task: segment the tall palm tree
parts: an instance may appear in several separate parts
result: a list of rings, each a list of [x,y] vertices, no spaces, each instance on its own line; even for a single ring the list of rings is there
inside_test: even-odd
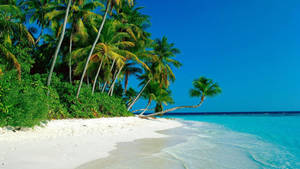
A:
[[[85,74],[87,70],[88,64],[95,48],[96,44],[97,44],[99,39],[104,25],[106,20],[107,15],[111,7],[112,10],[113,6],[118,5],[116,6],[120,5],[121,1],[122,0],[107,0],[105,12],[103,17],[102,22],[99,28],[98,33],[91,49],[87,58],[81,78],[77,92],[76,97],[77,98],[79,97],[80,91]],[[133,0],[127,0],[128,2],[132,4],[133,2]]]
[[[193,86],[194,88],[190,90],[190,96],[193,97],[199,97],[201,98],[199,104],[190,106],[180,106],[160,111],[146,116],[150,116],[161,115],[168,112],[173,111],[180,109],[187,108],[196,108],[202,105],[206,97],[213,97],[221,93],[222,91],[218,84],[214,82],[213,81],[213,80],[205,78],[206,77],[201,77],[199,78],[194,80],[193,82]]]
[[[172,82],[175,80],[175,76],[173,72],[172,67],[179,68],[182,64],[178,61],[173,58],[177,56],[175,55],[180,53],[179,49],[178,49],[174,47],[174,43],[168,43],[167,39],[165,36],[161,38],[163,39],[156,39],[153,46],[154,46],[154,50],[155,56],[157,56],[151,67],[154,77],[154,79],[159,81],[161,83],[161,87],[168,87],[171,80]]]
[[[147,70],[145,76],[142,76],[144,86],[140,91],[140,92],[134,100],[128,107],[127,109],[130,110],[139,98],[146,87],[150,82],[152,80],[160,82],[160,87],[163,88],[168,88],[170,82],[168,81],[173,81],[175,80],[175,76],[172,69],[173,66],[177,68],[181,66],[180,62],[174,59],[175,56],[180,52],[179,49],[178,49],[174,47],[174,43],[168,43],[167,39],[168,38],[164,37],[161,39],[157,39],[152,43],[153,51],[150,51],[142,52],[146,54],[146,58],[148,61],[146,62],[151,70],[151,73],[147,72]],[[151,78],[148,78],[148,75],[151,75]]]
[[[125,39],[131,35],[125,32],[117,32],[119,26],[123,26],[116,21],[112,20],[108,20],[103,30],[102,34],[100,38],[101,42],[96,44],[93,55],[91,57],[91,62],[95,57],[100,58],[96,61],[100,62],[93,84],[93,88],[92,91],[94,91],[101,68],[103,65],[100,63],[104,61],[105,65],[110,66],[110,70],[113,70],[114,67],[119,68],[123,66],[126,60],[132,59],[138,61],[136,62],[141,62],[135,55],[126,49],[134,46],[134,43]],[[82,58],[82,59],[76,68],[75,67],[75,72],[80,73],[83,71],[83,66],[85,62],[84,56],[91,50],[91,46],[86,46],[88,47],[76,49],[73,53],[73,57]],[[108,60],[112,60],[111,64],[108,64]],[[88,66],[87,70],[90,68]],[[91,64],[88,65],[91,66]],[[120,70],[122,69],[117,69]]]
[[[87,25],[88,24],[93,26],[94,23],[93,23],[91,19],[96,19],[94,18],[100,19],[103,17],[91,11],[100,6],[103,7],[103,4],[99,2],[95,1],[86,1],[82,0],[80,1],[76,1],[72,4],[71,9],[70,16],[69,14],[70,30],[69,51],[68,63],[69,69],[69,80],[71,84],[72,82],[72,61],[71,56],[73,43],[73,39],[78,39],[77,40],[77,42],[80,41],[80,43],[87,43],[88,36]],[[75,37],[73,38],[73,36],[77,36]]]
[[[51,67],[50,70],[47,82],[47,87],[51,86],[50,85],[52,76],[56,61],[61,45],[63,40],[65,31],[68,18],[70,8],[72,0],[69,0],[68,3],[67,8],[65,14],[64,21],[63,25],[62,32],[60,35],[60,38],[54,54]],[[50,91],[51,90],[48,90],[48,96]]]

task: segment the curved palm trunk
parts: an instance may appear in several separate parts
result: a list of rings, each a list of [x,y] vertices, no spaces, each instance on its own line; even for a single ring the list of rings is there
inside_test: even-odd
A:
[[[140,91],[139,93],[133,101],[128,107],[127,110],[129,111],[133,106],[139,98],[146,87],[150,82],[151,80],[150,78]]]
[[[118,77],[124,66],[125,65],[122,65],[114,79],[113,83],[112,83],[110,91],[111,91],[110,94],[111,97],[113,95],[114,87],[116,81]]]
[[[200,103],[196,105],[188,106],[180,106],[172,108],[159,112],[153,113],[154,114],[145,115],[145,117],[151,117],[159,115],[162,115],[168,112],[174,111],[179,109],[188,108],[196,108],[201,106],[205,98],[205,96],[202,96],[201,99]]]
[[[146,107],[143,111],[144,112],[142,112],[138,115],[143,115],[148,109],[148,108],[150,105],[152,101],[151,97],[150,99],[149,97],[148,103]]]
[[[71,4],[72,0],[69,0],[65,16],[63,25],[63,29],[61,34],[59,42],[56,48],[55,54],[54,54],[52,63],[49,74],[47,82],[47,87],[51,86],[50,85],[52,76],[56,61],[61,45],[64,37],[66,27],[69,11]],[[49,95],[50,91],[48,88],[48,92],[47,95]]]
[[[71,56],[72,50],[72,39],[73,35],[71,31],[70,41],[69,50],[69,60],[68,64],[69,68],[69,80],[71,84],[72,82],[72,54]]]
[[[97,79],[99,75],[103,62],[104,58],[102,58],[99,66],[94,80],[92,90],[92,94],[94,94],[94,92],[96,85]]]
[[[106,17],[108,13],[110,4],[111,1],[109,0],[106,6],[106,10],[104,15],[103,18],[102,22],[98,31],[97,37],[96,38],[94,42],[88,57],[85,65],[84,70],[82,74],[79,86],[77,91],[76,98],[78,98],[80,93],[80,91],[83,81],[85,74],[87,70],[88,64],[92,54],[93,54],[94,49],[100,37],[104,24],[106,20]]]

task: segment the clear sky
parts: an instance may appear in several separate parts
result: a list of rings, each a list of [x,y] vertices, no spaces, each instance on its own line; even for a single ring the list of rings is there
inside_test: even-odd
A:
[[[142,11],[151,17],[152,26],[148,31],[152,33],[152,38],[167,36],[170,42],[174,42],[181,51],[177,58],[184,64],[179,70],[175,70],[176,82],[171,85],[175,105],[188,105],[198,103],[197,99],[190,98],[188,92],[192,85],[192,80],[200,76],[205,76],[213,79],[219,83],[223,90],[222,94],[214,98],[208,98],[200,109],[187,109],[182,111],[198,111],[203,112],[226,111],[269,111],[292,110],[300,110],[300,0],[190,0],[186,1],[172,0],[137,0],[138,4],[145,7]],[[141,101],[137,107],[142,106]]]

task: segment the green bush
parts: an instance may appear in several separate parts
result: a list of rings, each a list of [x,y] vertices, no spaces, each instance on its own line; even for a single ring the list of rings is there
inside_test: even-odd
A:
[[[77,85],[73,85],[67,82],[62,82],[58,84],[60,85],[55,86],[60,98],[61,103],[67,108],[70,116],[74,118],[90,118],[105,117],[124,116],[128,116],[132,115],[126,108],[125,104],[123,103],[121,99],[113,96],[111,97],[104,93],[96,93],[92,95],[90,86],[84,85],[82,87],[79,99],[76,98]]]
[[[32,127],[35,125],[39,125],[41,121],[46,120],[48,112],[48,107],[46,103],[47,102],[47,98],[45,89],[40,81],[35,82],[28,80],[24,80],[20,81],[16,79],[16,75],[10,72],[5,74],[5,75],[0,77],[0,127],[6,126],[19,127]]]
[[[0,127],[6,126],[21,127],[31,127],[35,125],[39,125],[42,121],[49,119],[80,118],[114,117],[117,116],[130,116],[133,114],[128,111],[121,98],[113,96],[109,96],[105,93],[95,93],[93,96],[91,92],[91,87],[87,85],[83,85],[79,99],[76,98],[77,84],[73,85],[68,82],[62,82],[58,77],[54,75],[50,90],[50,94],[47,98],[47,87],[44,85],[47,78],[47,74],[23,75],[21,81],[17,80],[16,71],[9,71],[0,77]]]
[[[68,113],[67,108],[61,103],[59,94],[57,92],[55,88],[50,88],[49,98],[48,96],[46,102],[48,106],[48,118],[51,119],[60,119],[69,118],[70,116]],[[46,84],[46,80],[48,76],[48,74],[34,74],[36,75],[31,75],[26,78],[27,79],[31,81],[38,82],[42,84],[40,85]],[[58,78],[55,76],[53,76],[53,81],[57,83],[61,83],[59,78]],[[45,85],[45,90],[48,90]]]

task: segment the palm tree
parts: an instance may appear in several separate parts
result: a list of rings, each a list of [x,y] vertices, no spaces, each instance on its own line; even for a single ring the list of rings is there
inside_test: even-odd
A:
[[[206,77],[201,77],[199,78],[194,80],[193,83],[194,88],[190,90],[190,96],[193,97],[199,97],[201,98],[199,104],[190,106],[180,106],[172,108],[165,110],[160,111],[149,115],[147,115],[147,117],[159,115],[163,115],[163,114],[168,112],[173,111],[180,109],[187,108],[196,108],[202,105],[206,97],[213,97],[221,93],[222,91],[218,84],[214,82],[213,81],[213,80],[205,78]]]
[[[127,109],[130,110],[139,98],[146,87],[150,82],[152,80],[160,82],[160,87],[163,88],[167,88],[169,85],[169,80],[173,81],[175,80],[175,76],[172,70],[173,66],[177,68],[181,67],[181,63],[173,58],[174,57],[180,52],[178,48],[174,48],[174,43],[168,43],[166,37],[163,37],[161,40],[157,38],[153,44],[152,43],[153,51],[142,51],[146,56],[146,60],[149,60],[145,63],[150,66],[148,67],[151,69],[151,73],[150,73],[146,71],[146,75],[142,76],[144,86],[140,91],[140,92],[134,100],[128,107]],[[151,75],[151,78],[148,77],[148,75]]]
[[[0,31],[1,29],[0,36],[0,53],[1,53],[9,60],[13,63],[18,72],[18,78],[20,81],[21,77],[21,66],[17,58],[9,48],[13,45],[17,45],[21,43],[21,42],[30,45],[34,44],[34,39],[31,34],[23,24],[25,18],[19,7],[17,6],[17,2],[12,0],[13,1],[5,2],[1,2],[0,5]]]
[[[84,68],[79,85],[76,96],[77,99],[79,97],[80,91],[85,74],[87,70],[88,64],[93,53],[96,45],[97,44],[101,34],[104,24],[106,20],[107,15],[110,9],[110,7],[113,8],[113,6],[118,5],[121,3],[121,0],[107,0],[105,12],[103,17],[102,22],[99,28],[98,33],[91,49],[87,58]],[[133,0],[127,0],[128,2],[132,4],[133,2]]]
[[[174,104],[174,101],[171,95],[171,90],[170,90],[166,88],[159,88],[158,92],[156,93],[155,102],[156,100],[155,112],[158,112],[163,110],[163,105]]]
[[[82,85],[83,79],[87,70],[88,65],[91,57],[97,44],[101,34],[104,24],[106,20],[107,15],[110,9],[110,7],[113,8],[113,6],[118,5],[120,4],[121,0],[107,0],[105,11],[101,24],[99,28],[97,36],[95,40],[88,56],[85,64],[83,72],[81,76],[80,82],[77,91],[76,98],[80,97],[79,96],[80,90]],[[133,3],[133,1],[131,0],[126,0],[130,3]]]
[[[54,68],[58,54],[63,40],[66,27],[69,11],[71,4],[72,0],[69,0],[65,14],[64,22],[63,24],[62,33],[61,33],[59,41],[55,51],[55,53],[53,57],[52,63],[49,74],[47,82],[47,87],[49,87],[51,82],[51,78],[53,73]],[[50,91],[51,90],[48,90],[48,96]]]
[[[75,1],[71,7],[71,11],[69,16],[70,26],[70,30],[69,51],[68,63],[69,69],[69,80],[71,84],[72,82],[72,61],[71,57],[73,40],[74,38],[77,39],[77,43],[79,41],[82,43],[87,43],[88,36],[87,25],[88,24],[92,25],[92,27],[94,23],[93,23],[92,19],[100,19],[103,17],[102,16],[90,11],[92,11],[99,6],[103,7],[103,4],[99,2],[95,1],[91,1],[91,2],[87,1],[86,3],[83,1]]]
[[[143,86],[139,92],[138,95],[136,95],[135,99],[128,105],[127,110],[129,111],[137,101],[140,97],[148,85],[153,79],[153,76],[151,72],[147,70],[144,71],[146,72],[142,75],[138,77],[138,78],[143,81],[139,84],[140,86],[143,85]]]
[[[127,105],[132,102],[135,97],[136,97],[137,93],[131,86],[127,91],[124,96],[124,98],[123,98]]]
[[[25,0],[27,1],[23,1],[21,5],[25,8],[26,14],[30,18],[30,22],[36,22],[37,25],[41,27],[41,31],[35,41],[35,46],[39,42],[44,32],[44,29],[49,25],[50,21],[45,16],[49,10],[50,0]]]
[[[159,84],[160,83],[154,82],[153,82],[148,85],[147,86],[144,91],[142,95],[142,97],[148,100],[146,107],[143,109],[140,110],[143,111],[139,114],[142,115],[147,111],[148,111],[148,107],[150,106],[152,101],[155,100],[156,100],[156,98],[158,94],[160,89]]]
[[[167,39],[165,36],[161,39],[156,39],[153,46],[154,46],[154,50],[155,56],[157,56],[151,67],[154,77],[154,79],[159,81],[161,83],[161,87],[168,87],[170,83],[169,81],[173,81],[175,80],[175,76],[173,72],[172,67],[179,68],[182,64],[178,61],[173,58],[177,56],[175,55],[180,53],[179,49],[175,48],[174,47],[174,43],[168,43]]]
[[[93,55],[90,57],[92,61],[95,57],[100,58],[96,61],[100,62],[93,84],[93,88],[92,91],[94,91],[100,71],[102,66],[101,62],[105,62],[106,66],[110,66],[110,71],[112,71],[114,67],[117,68],[121,68],[124,64],[126,60],[132,59],[138,62],[141,62],[135,55],[127,50],[127,48],[133,47],[134,43],[126,40],[130,35],[125,32],[117,32],[118,28],[123,25],[118,22],[113,20],[108,20],[104,28],[100,38],[101,43],[96,44]],[[83,58],[85,54],[91,50],[91,46],[86,46],[88,47],[78,49],[73,52],[72,57]],[[81,60],[77,67],[75,69],[76,73],[82,72],[83,66],[85,60]],[[109,59],[113,63],[108,64]],[[114,76],[113,78],[114,82],[117,76]],[[118,69],[119,72],[123,69]],[[90,68],[88,66],[87,70]]]

